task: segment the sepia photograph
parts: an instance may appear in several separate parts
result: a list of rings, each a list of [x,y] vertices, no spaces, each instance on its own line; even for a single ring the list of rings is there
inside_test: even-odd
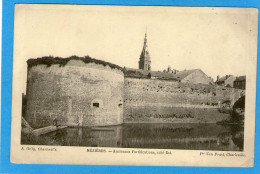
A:
[[[212,156],[219,158],[216,166],[253,166],[256,75],[258,11],[253,8],[187,7],[125,6],[77,5],[52,5],[16,4],[15,9],[13,75],[12,135],[12,157],[14,161],[30,163],[39,163],[18,154],[30,151],[44,152],[59,151],[67,159],[57,163],[85,163],[70,160],[60,148],[69,151],[84,148],[84,153],[91,153],[94,157],[98,153],[119,155],[171,155],[176,152],[175,159],[183,152],[190,154],[195,153],[202,158]],[[207,165],[207,160],[202,162],[195,156],[182,164],[186,165]],[[229,158],[243,160],[232,163]],[[131,165],[136,163],[125,160],[125,164]],[[156,165],[156,159],[146,164]],[[166,163],[161,165],[183,165],[180,163],[172,164]],[[209,165],[215,166],[211,158]],[[119,161],[111,163],[120,165]]]

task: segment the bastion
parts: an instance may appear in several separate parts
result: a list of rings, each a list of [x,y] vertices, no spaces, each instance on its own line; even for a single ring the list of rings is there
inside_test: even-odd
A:
[[[48,57],[28,60],[26,99],[27,100],[26,107],[25,118],[32,127],[37,128],[55,124],[71,126],[99,126],[123,124],[123,100],[124,74],[122,68],[116,65],[87,57],[80,58],[75,56],[67,58],[56,58]]]

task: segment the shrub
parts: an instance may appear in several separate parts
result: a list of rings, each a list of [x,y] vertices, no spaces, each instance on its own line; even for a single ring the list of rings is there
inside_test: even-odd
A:
[[[29,69],[34,66],[41,65],[45,65],[48,67],[50,67],[52,65],[57,64],[61,66],[65,66],[70,60],[80,60],[84,62],[85,63],[93,63],[100,64],[104,66],[108,66],[113,69],[118,69],[124,71],[122,72],[126,71],[121,67],[117,65],[111,63],[96,59],[92,58],[88,56],[83,57],[79,57],[74,55],[74,56],[69,57],[67,58],[63,58],[50,56],[46,56],[41,58],[31,59],[27,60],[28,69]]]

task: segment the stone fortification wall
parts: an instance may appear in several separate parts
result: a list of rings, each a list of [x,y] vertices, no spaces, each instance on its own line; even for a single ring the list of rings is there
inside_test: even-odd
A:
[[[217,109],[230,102],[240,93],[235,91],[237,89],[218,86],[213,85],[193,84],[170,81],[158,80],[129,78],[125,78],[124,97],[124,122],[163,122],[186,123],[184,122],[193,123],[214,123],[229,118],[229,114],[221,113]]]
[[[215,107],[227,100],[231,100],[234,96],[230,94],[236,95],[235,89],[237,91],[237,89],[213,85],[194,84],[188,83],[184,83],[172,81],[160,80],[143,79],[129,78],[125,78],[124,96],[125,106],[160,106],[183,107],[192,107],[192,106],[205,108]]]
[[[123,123],[123,101],[124,75],[122,71],[116,68],[112,69],[108,66],[92,63],[87,64],[80,60],[70,60],[63,66],[55,64],[49,66],[40,64],[28,68],[27,87],[27,105],[25,118],[33,128],[47,126],[51,124],[56,117],[58,124],[73,126],[100,125],[111,125]]]
[[[218,109],[210,108],[195,108],[175,107],[141,107],[126,106],[124,109],[124,122],[127,123],[214,123],[229,119],[230,118],[230,114],[226,113],[221,113]]]

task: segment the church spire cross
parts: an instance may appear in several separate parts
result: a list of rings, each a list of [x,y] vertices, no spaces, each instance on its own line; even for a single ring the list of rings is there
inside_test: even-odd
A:
[[[143,47],[143,51],[146,51],[147,45],[147,34],[145,33],[144,43]],[[147,51],[148,51],[148,50],[147,49]]]

